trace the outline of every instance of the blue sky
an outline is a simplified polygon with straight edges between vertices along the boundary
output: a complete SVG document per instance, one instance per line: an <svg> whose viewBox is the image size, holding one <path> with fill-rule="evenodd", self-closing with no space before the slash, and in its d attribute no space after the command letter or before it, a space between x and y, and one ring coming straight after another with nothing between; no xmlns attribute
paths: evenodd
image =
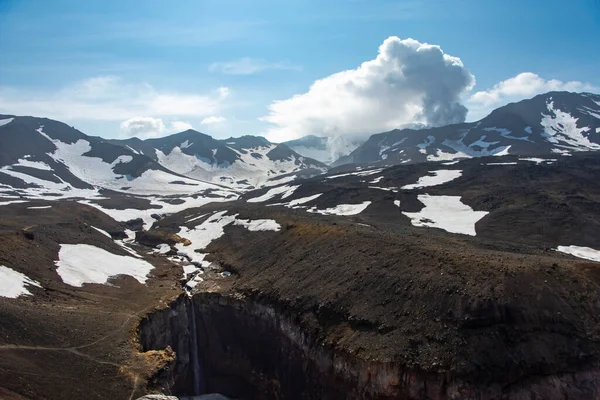
<svg viewBox="0 0 600 400"><path fill-rule="evenodd" d="M220 137L261 133L274 140L283 140L309 133L331 135L353 130L355 117L364 122L352 134L372 133L416 120L426 122L418 104L425 92L414 91L392 93L381 85L389 80L369 71L369 97L340 89L364 75L357 70L362 63L375 60L385 39L396 36L403 46L407 38L441 47L444 54L460 58L465 71L473 75L475 84L466 82L454 93L470 111L466 119L477 119L494 107L550 89L596 90L600 85L600 44L595 33L600 31L600 4L597 0L559 1L512 1L430 0L408 1L363 0L329 1L295 0L277 1L255 0L142 1L0 0L0 113L43 115L69 122L89 134L113 137L164 135L186 126ZM321 89L309 89L317 80L326 80ZM348 77L335 76L342 71L356 71ZM378 108L383 103L395 105L382 111ZM494 85L510 80L494 90Z"/></svg>

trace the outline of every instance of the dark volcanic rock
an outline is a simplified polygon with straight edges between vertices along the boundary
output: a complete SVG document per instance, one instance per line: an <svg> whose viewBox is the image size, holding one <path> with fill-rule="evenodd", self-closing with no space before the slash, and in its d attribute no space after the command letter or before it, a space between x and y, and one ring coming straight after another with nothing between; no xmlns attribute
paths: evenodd
<svg viewBox="0 0 600 400"><path fill-rule="evenodd" d="M138 219L133 219L125 222L125 224L126 228L131 230L134 231L139 231L143 230L143 228L144 222L142 218L136 218Z"/></svg>

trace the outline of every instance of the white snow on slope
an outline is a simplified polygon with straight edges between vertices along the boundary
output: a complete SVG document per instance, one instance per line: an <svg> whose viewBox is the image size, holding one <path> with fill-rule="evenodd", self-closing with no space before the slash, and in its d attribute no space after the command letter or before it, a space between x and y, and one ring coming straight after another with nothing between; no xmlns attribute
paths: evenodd
<svg viewBox="0 0 600 400"><path fill-rule="evenodd" d="M551 151L553 153L559 154L562 156L572 156L572 155L569 150L560 149L556 148L552 148Z"/></svg>
<svg viewBox="0 0 600 400"><path fill-rule="evenodd" d="M368 188L373 189L383 190L385 191L398 192L398 190L396 188L386 187L372 186L368 186Z"/></svg>
<svg viewBox="0 0 600 400"><path fill-rule="evenodd" d="M115 173L113 169L119 164L132 162L133 157L129 155L122 155L118 157L111 163L104 162L101 158L85 156L83 155L92 149L90 142L82 139L70 144L53 139L44 132L42 126L36 131L54 144L56 148L55 152L47 154L56 161L65 165L71 173L83 181L97 187L107 188L112 190L138 194L179 194L196 192L207 189L221 189L217 185L177 176L164 171L150 169L143 172L140 176L136 178ZM46 181L32 182L44 187L44 182L51 183ZM175 184L171 182L183 182L183 184ZM51 186L50 190L58 190Z"/></svg>
<svg viewBox="0 0 600 400"><path fill-rule="evenodd" d="M558 246L556 250L560 252L566 253L572 255L576 257L593 261L600 262L600 251L587 247L577 246L572 245L568 246Z"/></svg>
<svg viewBox="0 0 600 400"><path fill-rule="evenodd" d="M306 211L313 213L317 213L325 215L340 215L345 216L356 215L360 213L366 209L371 203L371 201L364 201L363 203L355 204L341 204L331 208L320 210L315 207L310 208Z"/></svg>
<svg viewBox="0 0 600 400"><path fill-rule="evenodd" d="M0 122L0 127L6 125L14 120L14 118L9 118L7 119L1 119Z"/></svg>
<svg viewBox="0 0 600 400"><path fill-rule="evenodd" d="M101 229L94 226L90 226L94 229L103 235L111 239L112 241L112 239L111 235L107 232Z"/></svg>
<svg viewBox="0 0 600 400"><path fill-rule="evenodd" d="M488 135L482 135L478 140L470 144L469 143L469 147L474 147L476 146L486 150L491 146L499 143L498 141L492 142L486 142L485 140L487 136Z"/></svg>
<svg viewBox="0 0 600 400"><path fill-rule="evenodd" d="M588 138L583 134L590 131L590 127L578 127L577 124L578 119L567 113L555 108L553 102L548 102L547 107L549 114L542 114L541 124L543 127L546 138L550 143L561 144L579 151L591 150L600 150L600 145L590 142Z"/></svg>
<svg viewBox="0 0 600 400"><path fill-rule="evenodd" d="M35 286L41 288L41 285L36 281L19 272L5 266L0 265L0 297L16 298L22 295L33 295L27 288L27 285Z"/></svg>
<svg viewBox="0 0 600 400"><path fill-rule="evenodd" d="M292 200L289 202L270 204L267 206L284 206L290 208L306 208L306 206L302 206L302 204L304 204L314 200L321 196L324 193L319 193L317 194Z"/></svg>
<svg viewBox="0 0 600 400"><path fill-rule="evenodd" d="M58 266L57 271L64 283L73 286L80 287L85 283L94 283L103 284L107 283L109 278L121 275L130 275L142 284L146 282L148 274L154 267L147 261L128 256L117 255L100 248L91 245L83 244L60 244L59 260L54 263Z"/></svg>
<svg viewBox="0 0 600 400"><path fill-rule="evenodd" d="M276 145L247 148L244 152L228 147L240 157L232 163L215 161L207 159L202 159L193 155L189 155L183 152L181 147L175 147L167 154L157 150L156 155L160 164L173 171L193 178L225 185L229 187L244 190L254 187L260 187L276 185L284 182L279 180L272 184L269 181L280 176L300 171L303 167L304 157L292 156L288 159L280 160L272 160L267 157L268 153L276 147ZM249 183L237 183L241 181L246 181Z"/></svg>
<svg viewBox="0 0 600 400"><path fill-rule="evenodd" d="M427 161L431 161L435 162L452 160L456 160L455 162L460 161L455 159L472 158L469 155L461 152L453 153L449 153L439 149L436 149L435 154L431 154L427 155ZM445 165L451 165L450 163Z"/></svg>
<svg viewBox="0 0 600 400"><path fill-rule="evenodd" d="M531 141L528 136L522 137L512 136L509 134L513 133L509 130L504 128L490 127L488 128L484 128L484 131L494 131L499 132L502 137L509 139L525 141ZM524 129L526 133L531 134L533 130L529 126Z"/></svg>
<svg viewBox="0 0 600 400"><path fill-rule="evenodd" d="M554 159L546 159L540 158L530 157L528 158L519 158L520 161L527 161L534 162L539 165L539 164L543 163L547 163L549 164L554 162L558 160Z"/></svg>
<svg viewBox="0 0 600 400"><path fill-rule="evenodd" d="M50 205L46 206L37 206L27 207L27 209L48 209L53 207Z"/></svg>
<svg viewBox="0 0 600 400"><path fill-rule="evenodd" d="M318 194L296 199L293 200L288 203L288 207L294 208L294 207L307 203L316 199L322 195L322 193L318 193Z"/></svg>
<svg viewBox="0 0 600 400"><path fill-rule="evenodd" d="M264 194L260 196L253 198L248 199L247 202L263 202L271 199L276 196L281 194L281 199L284 199L292 195L294 192L300 185L291 186L287 185L282 186L270 189Z"/></svg>
<svg viewBox="0 0 600 400"><path fill-rule="evenodd" d="M400 208L401 202L400 200L394 200L394 205L398 207L399 208Z"/></svg>
<svg viewBox="0 0 600 400"><path fill-rule="evenodd" d="M45 170L51 171L52 169L49 165L43 162L39 161L31 161L24 158L22 159L18 159L18 162L12 165L13 166L19 166L32 168L36 169ZM8 167L4 167L2 168L6 168Z"/></svg>
<svg viewBox="0 0 600 400"><path fill-rule="evenodd" d="M24 200L6 200L8 201L4 201L0 202L0 206L9 205L9 204L24 203L28 201Z"/></svg>
<svg viewBox="0 0 600 400"><path fill-rule="evenodd" d="M382 171L383 171L384 168L378 168L376 169L369 170L354 172L346 173L329 176L326 176L325 179L333 179L341 177L350 176L367 176L376 174Z"/></svg>
<svg viewBox="0 0 600 400"><path fill-rule="evenodd" d="M475 211L467 205L463 204L460 200L460 196L432 196L426 194L418 196L418 200L426 206L420 212L403 212L403 214L410 218L413 225L420 227L430 227L439 228L447 231L447 232L464 234L474 236L476 235L475 227L475 223L489 213L482 211Z"/></svg>
<svg viewBox="0 0 600 400"><path fill-rule="evenodd" d="M178 235L191 241L190 245L185 247L183 243L177 243L175 246L179 252L186 254L193 263L199 264L204 268L208 268L211 264L204 260L206 253L199 253L203 250L213 241L224 235L224 227L231 224L240 225L251 231L260 231L271 230L276 231L280 230L280 226L276 221L264 219L254 220L239 220L236 218L238 214L232 215L225 215L228 211L224 211L216 212L200 224L192 228L188 228L184 226L180 227ZM197 267L187 267L186 274L192 273L201 269Z"/></svg>
<svg viewBox="0 0 600 400"><path fill-rule="evenodd" d="M486 163L481 165L485 165L492 166L497 165L495 166L504 165L516 165L519 163L515 162L497 162L495 163Z"/></svg>
<svg viewBox="0 0 600 400"><path fill-rule="evenodd" d="M158 197L147 197L151 205L159 206L162 208L150 208L141 210L137 209L113 209L101 206L88 200L80 200L79 202L93 207L101 211L118 221L125 222L133 219L142 218L144 222L144 229L149 229L155 220L150 216L153 214L173 214L189 208L199 207L212 202L225 202L235 200L237 196L231 198L211 197L206 197L198 196L197 198L189 197L177 197L185 202L179 204L171 204Z"/></svg>
<svg viewBox="0 0 600 400"><path fill-rule="evenodd" d="M59 177L54 175L62 182L58 183L42 179L4 167L0 168L0 172L22 180L23 181L28 184L35 185L35 187L21 188L13 189L29 199L38 199L51 200L53 199L45 195L49 193L56 194L56 199L61 199L77 197L88 198L99 198L98 189L78 189L66 182L62 181Z"/></svg>
<svg viewBox="0 0 600 400"><path fill-rule="evenodd" d="M429 175L423 176L418 179L417 183L413 184L406 185L400 188L408 190L412 189L421 188L433 186L440 185L458 178L462 175L462 170L438 170L436 171L429 171L430 174L434 174L433 176Z"/></svg>
<svg viewBox="0 0 600 400"><path fill-rule="evenodd" d="M434 161L449 160L453 158L466 157L472 157L495 156L507 155L511 146L501 146L491 149L490 150L491 144L481 150L476 150L464 144L464 140L470 131L468 129L462 133L458 139L444 139L443 145L451 148L457 152L457 154L452 154L440 152L442 156L448 158L443 158L437 154L435 158L426 157L430 161Z"/></svg>
<svg viewBox="0 0 600 400"><path fill-rule="evenodd" d="M280 231L280 226L275 220L271 219L263 219L253 220L247 219L249 220L235 219L234 225L242 226L251 231Z"/></svg>
<svg viewBox="0 0 600 400"><path fill-rule="evenodd" d="M428 147L435 142L435 137L430 135L429 134L423 143L417 145L416 147L419 148L419 152L423 154L426 154L427 152L427 147Z"/></svg>

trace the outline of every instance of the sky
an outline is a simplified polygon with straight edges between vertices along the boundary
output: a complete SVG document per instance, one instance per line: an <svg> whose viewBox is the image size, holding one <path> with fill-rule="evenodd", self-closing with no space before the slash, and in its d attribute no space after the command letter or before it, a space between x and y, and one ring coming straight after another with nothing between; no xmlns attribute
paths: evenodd
<svg viewBox="0 0 600 400"><path fill-rule="evenodd" d="M48 117L69 123L87 134L113 138L162 136L192 128L219 138L246 135L261 135L276 143L310 134L322 136L357 138L419 122L433 126L480 119L496 107L552 90L600 92L600 43L595 32L600 32L600 3L596 0L560 1L402 0L200 0L192 1L0 0L0 113Z"/></svg>

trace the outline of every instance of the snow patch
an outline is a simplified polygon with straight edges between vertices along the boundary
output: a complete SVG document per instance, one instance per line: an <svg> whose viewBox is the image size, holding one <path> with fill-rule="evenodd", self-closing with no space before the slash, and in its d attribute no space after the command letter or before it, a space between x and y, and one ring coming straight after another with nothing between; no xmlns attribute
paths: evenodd
<svg viewBox="0 0 600 400"><path fill-rule="evenodd" d="M548 115L542 114L541 124L544 129L544 135L547 141L557 144L562 143L579 151L583 151L591 149L596 150L600 149L600 145L589 141L583 134L590 131L590 127L577 127L578 118L574 117L570 114L554 107L554 103L551 101L547 103Z"/></svg>
<svg viewBox="0 0 600 400"><path fill-rule="evenodd" d="M28 202L25 200L9 200L1 202L0 201L0 206L2 206L12 204L23 203Z"/></svg>
<svg viewBox="0 0 600 400"><path fill-rule="evenodd" d="M13 166L19 166L26 167L43 170L52 171L52 168L47 164L43 162L37 161L32 161L25 159L18 159L18 162L12 165Z"/></svg>
<svg viewBox="0 0 600 400"><path fill-rule="evenodd" d="M364 201L363 203L355 204L341 204L331 208L320 210L315 207L310 208L306 211L313 213L319 213L325 215L340 215L345 216L356 215L360 213L366 209L371 203L371 201Z"/></svg>
<svg viewBox="0 0 600 400"><path fill-rule="evenodd" d="M557 161L556 159L546 159L531 157L529 158L519 158L520 161L527 161L534 162L539 165L539 164L544 163L551 163Z"/></svg>
<svg viewBox="0 0 600 400"><path fill-rule="evenodd" d="M9 124L7 123L11 123L14 119L15 118L7 118L9 119L4 119L0 120L0 127Z"/></svg>
<svg viewBox="0 0 600 400"><path fill-rule="evenodd" d="M16 298L22 295L33 295L26 286L33 286L41 288L41 285L36 281L19 272L7 267L0 265L0 296L10 298Z"/></svg>
<svg viewBox="0 0 600 400"><path fill-rule="evenodd" d="M325 179L333 179L341 177L350 176L367 176L376 174L382 171L383 171L384 168L376 168L378 169L367 170L355 172L339 174L330 176L326 176Z"/></svg>
<svg viewBox="0 0 600 400"><path fill-rule="evenodd" d="M48 206L37 206L27 207L27 209L48 209L52 207L51 205L46 205Z"/></svg>
<svg viewBox="0 0 600 400"><path fill-rule="evenodd" d="M72 286L81 287L85 283L89 283L106 284L111 277L115 277L119 275L128 275L133 277L139 282L143 284L146 282L148 273L155 267L146 261L128 256L117 255L100 248L91 245L83 244L60 244L59 259L55 263L58 267L56 271L65 283Z"/></svg>
<svg viewBox="0 0 600 400"><path fill-rule="evenodd" d="M432 196L425 194L418 196L418 200L426 206L420 212L403 212L403 214L410 218L413 225L419 227L430 227L439 228L451 233L456 233L476 236L475 224L486 215L489 213L485 211L473 211L473 209L460 201L460 196Z"/></svg>
<svg viewBox="0 0 600 400"><path fill-rule="evenodd" d="M247 202L263 202L269 200L278 195L281 195L281 199L287 198L287 197L291 196L294 192L300 185L291 186L287 185L270 189L264 194L260 196L253 198L248 199Z"/></svg>
<svg viewBox="0 0 600 400"><path fill-rule="evenodd" d="M316 199L322 195L322 193L319 193L314 195L301 198L295 199L291 201L287 204L288 207L293 208L299 205L301 205L307 203Z"/></svg>
<svg viewBox="0 0 600 400"><path fill-rule="evenodd" d="M279 231L281 227L276 221L272 219L245 220L239 219L235 219L234 225L242 226L251 231Z"/></svg>
<svg viewBox="0 0 600 400"><path fill-rule="evenodd" d="M440 185L451 181L458 178L462 175L462 170L438 170L436 171L429 171L430 174L434 174L433 176L429 175L423 176L418 179L417 183L413 184L406 185L400 188L407 190L427 187Z"/></svg>
<svg viewBox="0 0 600 400"><path fill-rule="evenodd" d="M111 235L107 232L101 229L94 226L90 226L94 229L103 235L111 239L112 241L112 239Z"/></svg>
<svg viewBox="0 0 600 400"><path fill-rule="evenodd" d="M572 255L576 257L593 261L600 262L600 250L596 250L588 247L569 245L571 246L558 246L556 250L560 252L566 253Z"/></svg>

